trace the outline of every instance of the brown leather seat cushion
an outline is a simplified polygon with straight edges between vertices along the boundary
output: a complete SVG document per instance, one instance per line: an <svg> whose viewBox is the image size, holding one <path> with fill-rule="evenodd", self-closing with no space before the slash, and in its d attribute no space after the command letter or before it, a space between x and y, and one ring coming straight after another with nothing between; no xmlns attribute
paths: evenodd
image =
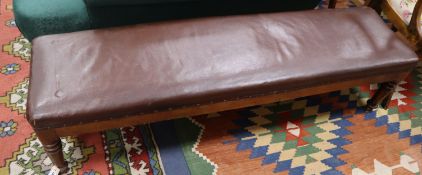
<svg viewBox="0 0 422 175"><path fill-rule="evenodd" d="M37 38L33 41L33 55L28 106L28 118L34 128L61 127L80 123L112 119L138 113L146 113L226 100L267 94L312 86L349 79L357 79L367 76L411 69L417 62L417 56L388 29L380 18L373 10L366 8L354 8L342 10L325 10L196 19L124 27L45 36Z"/></svg>

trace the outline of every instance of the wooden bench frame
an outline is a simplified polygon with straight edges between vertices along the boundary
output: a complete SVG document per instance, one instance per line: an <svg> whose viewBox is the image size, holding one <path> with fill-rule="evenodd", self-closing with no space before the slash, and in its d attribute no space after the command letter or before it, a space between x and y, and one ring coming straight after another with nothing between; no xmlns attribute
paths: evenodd
<svg viewBox="0 0 422 175"><path fill-rule="evenodd" d="M380 106L387 110L393 94L398 83L406 78L409 74L411 70L406 71L394 71L394 73L388 73L349 80L325 83L317 86L287 91L264 96L253 97L200 105L140 115L135 115L117 119L87 123L82 123L78 125L67 126L58 128L53 128L35 131L44 148L54 165L59 168L61 173L68 172L69 168L64 158L60 137L71 136L76 136L87 133L102 131L110 129L161 121L179 118L186 116L193 116L230 110L282 101L295 99L296 98L310 96L353 87L361 84L380 83L380 87L375 93L372 98L368 100L365 108L368 112L374 110ZM335 8L337 0L329 0L328 8ZM377 0L372 1L377 2Z"/></svg>
<svg viewBox="0 0 422 175"><path fill-rule="evenodd" d="M369 76L364 78L328 83L322 85L300 89L264 96L228 101L178 109L148 114L131 116L114 120L102 121L63 127L44 130L37 130L36 133L39 139L43 145L45 150L52 161L60 170L60 172L67 172L68 168L67 163L64 159L60 137L69 136L76 136L81 134L102 131L109 129L148 123L179 118L185 116L192 116L229 110L281 101L294 99L296 98L325 93L337 90L341 90L363 84L376 83L382 83L380 88L368 102L366 110L371 111L375 109L380 105L384 108L387 108L396 86L398 82L405 79L410 72L410 70L397 73L397 72L374 76Z"/></svg>

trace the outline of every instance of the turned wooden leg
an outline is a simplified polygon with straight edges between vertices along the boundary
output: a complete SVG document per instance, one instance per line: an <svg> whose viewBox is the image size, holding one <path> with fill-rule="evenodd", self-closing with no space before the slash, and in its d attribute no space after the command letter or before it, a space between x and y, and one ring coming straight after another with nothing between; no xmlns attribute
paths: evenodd
<svg viewBox="0 0 422 175"><path fill-rule="evenodd" d="M383 1L384 0L367 0L365 4L365 5L370 7L374 9L378 14L381 14L382 8L381 8Z"/></svg>
<svg viewBox="0 0 422 175"><path fill-rule="evenodd" d="M382 83L380 87L375 93L373 97L367 101L366 111L371 111L375 109L380 105L384 108L387 109L390 102L393 94L395 90L397 83L398 82L384 82L386 83Z"/></svg>
<svg viewBox="0 0 422 175"><path fill-rule="evenodd" d="M393 32L397 32L399 30L393 25L392 24L391 29Z"/></svg>
<svg viewBox="0 0 422 175"><path fill-rule="evenodd" d="M335 8L336 6L337 0L329 0L328 8Z"/></svg>
<svg viewBox="0 0 422 175"><path fill-rule="evenodd" d="M64 159L61 140L60 139L53 130L47 130L45 131L36 131L36 133L40 141L43 145L43 147L46 152L53 163L55 165L59 168L61 173L64 173L68 171L68 167L67 163Z"/></svg>
<svg viewBox="0 0 422 175"><path fill-rule="evenodd" d="M422 52L422 40L419 40L416 44L416 53L418 54L419 58L419 60L421 60Z"/></svg>
<svg viewBox="0 0 422 175"><path fill-rule="evenodd" d="M380 105L381 105L382 108L387 109L388 109L390 103L393 95L394 93L394 89L393 92L389 94L389 95L385 97L383 101L382 101Z"/></svg>

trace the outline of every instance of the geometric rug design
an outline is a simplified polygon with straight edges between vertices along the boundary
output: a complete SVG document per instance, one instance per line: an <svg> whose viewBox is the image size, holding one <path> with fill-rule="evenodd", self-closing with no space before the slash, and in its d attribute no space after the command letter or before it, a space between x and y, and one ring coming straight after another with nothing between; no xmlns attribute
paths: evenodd
<svg viewBox="0 0 422 175"><path fill-rule="evenodd" d="M31 50L31 45L29 41L25 38L23 36L19 36L9 43L3 45L3 51L9 53L7 54L13 55L22 59L28 62L29 60L30 62Z"/></svg>
<svg viewBox="0 0 422 175"><path fill-rule="evenodd" d="M116 175L125 174L148 175L214 175L261 174L265 175L280 174L351 174L355 175L384 174L402 175L407 174L420 174L422 166L422 63L396 88L389 110L378 109L372 112L364 112L363 107L370 96L379 87L375 85L358 85L353 88L312 96L246 108L199 116L186 116L186 118L136 126L120 128L73 137L62 138L65 156L70 166L69 174L96 175ZM13 15L12 0L1 0L0 5L0 71L0 175L13 174L49 174L52 164L41 144L25 117L29 78L29 67L31 59L31 45L22 35L16 27ZM360 0L339 0L336 7L343 8L359 6ZM318 8L326 8L327 4L325 0Z"/></svg>
<svg viewBox="0 0 422 175"><path fill-rule="evenodd" d="M26 103L28 91L29 82L29 78L25 78L23 82L21 82L11 89L11 91L6 92L6 96L0 96L0 104L4 104L6 107L10 108L15 111L16 111L20 114L24 114L26 110Z"/></svg>
<svg viewBox="0 0 422 175"><path fill-rule="evenodd" d="M242 128L231 131L235 137L239 139L239 143L237 147L237 151L241 151L251 149L250 158L256 158L263 157L262 164L276 163L276 167L273 171L276 173L284 171L288 171L292 174L328 174L339 173L335 168L345 163L337 156L348 152L341 147L351 143L343 137L352 133L346 127L353 125L348 119L354 114L363 113L363 108L357 108L356 95L348 93L347 91L329 93L324 96L314 96L290 102L277 104L269 106L262 106L248 110L239 111L246 117L233 121ZM341 110L335 108L345 107Z"/></svg>
<svg viewBox="0 0 422 175"><path fill-rule="evenodd" d="M420 174L420 170L417 163L413 158L408 155L404 154L400 154L400 163L396 164L397 165L390 166L386 165L379 161L375 159L374 162L374 166L375 172L372 173L368 173L364 171L357 167L353 167L352 173L355 175L360 175L379 174L393 174L394 169L402 168L407 170L408 172L416 174Z"/></svg>
<svg viewBox="0 0 422 175"><path fill-rule="evenodd" d="M47 174L52 166L52 164L46 153L44 151L40 142L33 133L26 141L17 151L13 153L11 159L6 160L6 167L0 168L0 174ZM95 150L92 146L90 147L86 147L75 138L67 137L62 139L64 150L65 159L69 162L71 168L70 173L77 174L77 170L81 168L82 164L88 160L89 155L93 154Z"/></svg>
<svg viewBox="0 0 422 175"><path fill-rule="evenodd" d="M422 142L422 78L422 66L419 65L407 79L399 84L399 86L393 96L393 100L388 110L380 109L376 111L370 112L365 115L365 119L369 120L373 119L376 120L376 126L387 126L387 133L389 134L398 133L400 139L406 138L410 137L410 144L416 144Z"/></svg>

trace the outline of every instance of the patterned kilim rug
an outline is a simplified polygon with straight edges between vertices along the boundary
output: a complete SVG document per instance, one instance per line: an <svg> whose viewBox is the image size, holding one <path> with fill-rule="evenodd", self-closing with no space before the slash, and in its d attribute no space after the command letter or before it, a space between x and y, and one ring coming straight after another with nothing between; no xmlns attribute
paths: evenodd
<svg viewBox="0 0 422 175"><path fill-rule="evenodd" d="M369 174L421 174L422 158L422 66L419 66L405 81L401 82L395 94L390 110L382 110L366 113L362 110L362 106L377 86L367 85L321 95L203 116L111 130L84 135L77 138L69 137L63 138L65 155L71 166L70 174L94 175L99 174L176 174L185 175L189 174L202 175L220 174L224 175L241 174L352 174L360 175ZM0 175L11 174L47 174L52 165L24 116L27 93L30 56L30 44L19 32L13 21L11 0L2 0L0 7L0 41L1 45L0 64ZM337 4L341 7L353 6L349 1L342 1Z"/></svg>

